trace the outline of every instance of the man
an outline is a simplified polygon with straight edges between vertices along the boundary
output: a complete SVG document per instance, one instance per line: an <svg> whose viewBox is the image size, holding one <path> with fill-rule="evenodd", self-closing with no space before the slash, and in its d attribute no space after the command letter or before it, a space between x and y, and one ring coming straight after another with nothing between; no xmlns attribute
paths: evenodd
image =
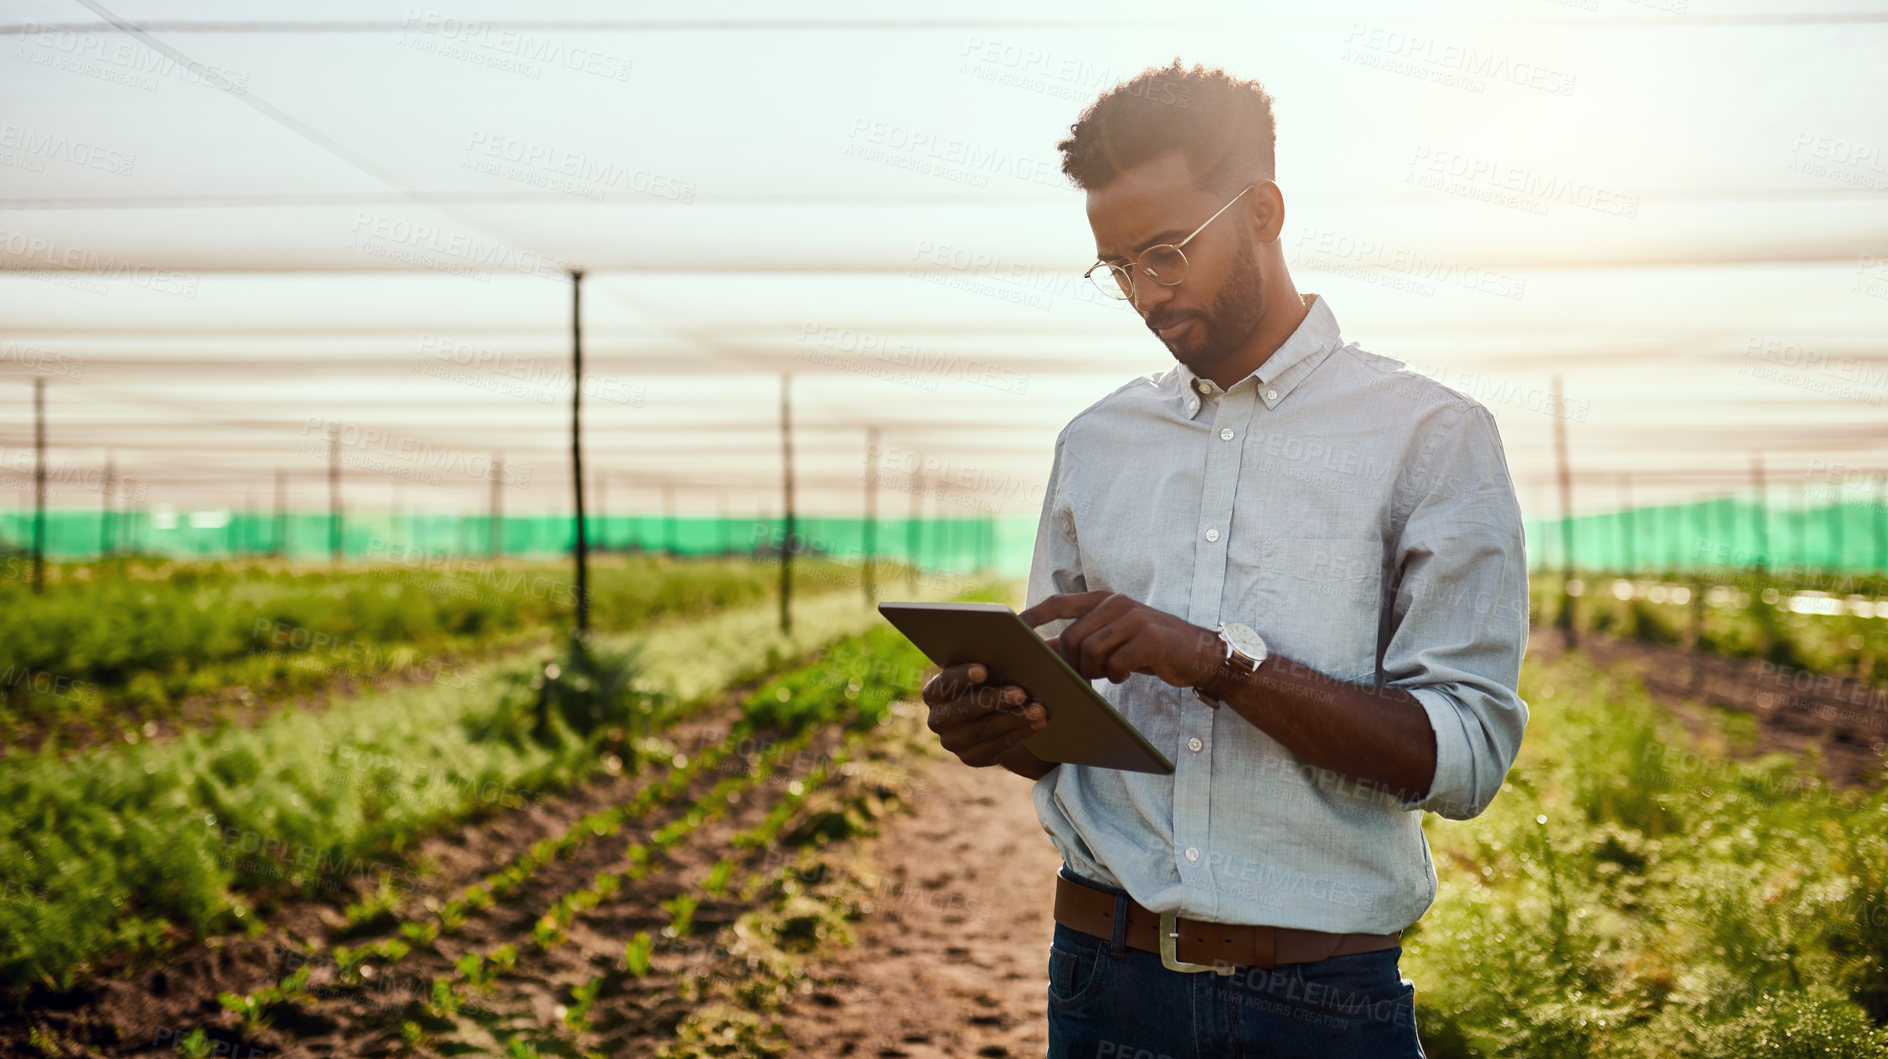
<svg viewBox="0 0 1888 1059"><path fill-rule="evenodd" d="M1028 586L1027 624L1062 626L1049 642L1176 765L1171 776L1046 763L1020 744L1047 722L1044 707L1020 687L983 685L988 671L974 663L945 669L924 690L941 743L972 767L996 764L1032 780L1040 822L1063 857L1048 970L1051 1056L1419 1056L1411 984L1399 974L1400 934L1431 905L1438 885L1420 822L1423 809L1457 820L1477 816L1498 792L1520 745L1528 708L1515 692L1528 629L1522 524L1496 423L1478 401L1342 340L1330 306L1295 289L1280 247L1286 208L1274 175L1272 101L1259 84L1175 61L1102 95L1061 144L1065 172L1083 189L1100 259L1090 276L1133 308L1179 363L1127 383L1074 418L1057 437Z"/></svg>

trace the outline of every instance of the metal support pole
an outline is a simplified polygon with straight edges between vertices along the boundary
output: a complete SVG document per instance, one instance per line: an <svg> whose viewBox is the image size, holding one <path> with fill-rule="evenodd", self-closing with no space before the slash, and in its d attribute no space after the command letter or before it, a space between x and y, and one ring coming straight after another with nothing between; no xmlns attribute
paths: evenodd
<svg viewBox="0 0 1888 1059"><path fill-rule="evenodd" d="M911 592L916 593L923 530L922 523L924 480L921 470L913 470L910 492L910 513L907 528L908 588Z"/></svg>
<svg viewBox="0 0 1888 1059"><path fill-rule="evenodd" d="M1828 518L1828 535L1830 547L1830 556L1829 569L1840 572L1843 566L1843 550L1844 544L1843 521L1845 485L1840 480L1833 491L1834 495ZM1846 479L1848 473L1844 472L1842 477Z"/></svg>
<svg viewBox="0 0 1888 1059"><path fill-rule="evenodd" d="M875 425L867 428L864 508L862 579L866 602L870 604L876 597L876 588L873 569L875 548L876 493L877 481L875 462L879 449L879 429Z"/></svg>
<svg viewBox="0 0 1888 1059"><path fill-rule="evenodd" d="M331 560L338 564L342 559L342 515L340 497L340 469L339 448L340 428L338 423L330 425L330 452L329 471Z"/></svg>
<svg viewBox="0 0 1888 1059"><path fill-rule="evenodd" d="M1557 373L1553 376L1554 416L1554 441L1558 471L1563 549L1563 603L1557 624L1564 636L1568 648L1576 644L1573 596L1570 589L1574 569L1572 511L1572 488L1565 425L1566 420L1561 378Z"/></svg>
<svg viewBox="0 0 1888 1059"><path fill-rule="evenodd" d="M1753 485L1755 492L1755 508L1753 517L1756 531L1755 553L1753 565L1756 572L1763 573L1769 558L1767 495L1764 474L1762 455L1758 453L1752 456Z"/></svg>
<svg viewBox="0 0 1888 1059"><path fill-rule="evenodd" d="M503 554L503 457L495 452L492 459L492 477L489 502L489 526L488 555L495 559Z"/></svg>
<svg viewBox="0 0 1888 1059"><path fill-rule="evenodd" d="M587 635L589 628L589 598L587 568L588 550L585 524L584 491L580 426L582 382L581 299L582 271L572 271L572 344L573 382L571 412L571 453L575 516L575 549L576 603L575 626L579 636Z"/></svg>
<svg viewBox="0 0 1888 1059"><path fill-rule="evenodd" d="M661 485L665 524L665 553L671 557L677 556L679 548L673 483L665 480Z"/></svg>
<svg viewBox="0 0 1888 1059"><path fill-rule="evenodd" d="M783 462L782 475L784 510L784 532L781 548L779 627L783 633L791 633L790 595L791 591L791 561L795 524L793 488L794 483L791 441L790 372L781 375L781 393L780 418Z"/></svg>
<svg viewBox="0 0 1888 1059"><path fill-rule="evenodd" d="M1706 500L1692 500L1692 512L1695 516L1694 520L1697 525L1697 540L1692 541L1692 559L1686 563L1686 569L1696 575L1699 564L1697 557L1697 547L1711 545L1711 511Z"/></svg>
<svg viewBox="0 0 1888 1059"><path fill-rule="evenodd" d="M276 557L280 558L286 555L287 549L286 476L286 471L277 468L275 475L275 533L272 551Z"/></svg>
<svg viewBox="0 0 1888 1059"><path fill-rule="evenodd" d="M1795 568L1795 576L1800 577L1807 573L1809 566L1809 497L1807 481L1798 481L1796 489L1796 518L1797 528L1793 551L1796 561L1792 564Z"/></svg>
<svg viewBox="0 0 1888 1059"><path fill-rule="evenodd" d="M34 378L35 483L35 506L32 551L32 589L36 594L44 591L44 568L46 479L45 378Z"/></svg>
<svg viewBox="0 0 1888 1059"><path fill-rule="evenodd" d="M719 555L729 555L733 553L730 539L731 523L727 505L726 492L722 491L718 493L719 532L720 540Z"/></svg>
<svg viewBox="0 0 1888 1059"><path fill-rule="evenodd" d="M104 468L101 494L101 511L99 552L101 558L109 558L113 552L111 531L112 525L112 495L115 477L115 455L108 453Z"/></svg>
<svg viewBox="0 0 1888 1059"><path fill-rule="evenodd" d="M1880 496L1875 509L1875 567L1877 573L1888 573L1888 472L1884 472L1879 477L1878 487Z"/></svg>
<svg viewBox="0 0 1888 1059"><path fill-rule="evenodd" d="M1717 531L1720 547L1718 555L1728 556L1733 547L1734 528L1733 515L1734 496L1728 496L1717 502L1718 520L1719 525ZM1714 557L1711 567L1716 570L1720 564Z"/></svg>
<svg viewBox="0 0 1888 1059"><path fill-rule="evenodd" d="M1620 475L1621 510L1622 564L1627 577L1632 577L1636 569L1633 534L1636 530L1635 518L1631 497L1631 473L1627 472Z"/></svg>

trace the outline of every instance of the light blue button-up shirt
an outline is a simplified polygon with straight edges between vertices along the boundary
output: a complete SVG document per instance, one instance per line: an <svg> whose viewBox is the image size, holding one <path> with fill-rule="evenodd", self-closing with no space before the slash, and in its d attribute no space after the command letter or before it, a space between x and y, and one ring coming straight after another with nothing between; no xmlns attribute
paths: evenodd
<svg viewBox="0 0 1888 1059"><path fill-rule="evenodd" d="M1432 788L1420 799L1404 799L1308 764L1232 709L1217 710L1148 674L1095 682L1098 691L1176 765L1170 776L1062 764L1036 781L1032 793L1040 821L1071 870L1124 888L1143 906L1208 921L1375 933L1398 931L1418 919L1434 899L1438 882L1420 821L1422 809L1461 820L1482 812L1500 788L1521 742L1528 711L1516 690L1528 629L1527 569L1521 517L1495 419L1477 400L1343 340L1326 300L1310 294L1310 313L1259 369L1224 391L1183 366L1133 379L1076 416L1057 436L1027 590L1028 606L1056 593L1111 590L1209 629L1236 620L1257 629L1273 652L1346 682L1407 688L1435 730L1437 761Z"/></svg>

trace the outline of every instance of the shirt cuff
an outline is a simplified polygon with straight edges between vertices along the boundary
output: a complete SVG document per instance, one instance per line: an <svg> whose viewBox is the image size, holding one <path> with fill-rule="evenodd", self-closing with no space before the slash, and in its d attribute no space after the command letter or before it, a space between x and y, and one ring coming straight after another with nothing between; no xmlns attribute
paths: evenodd
<svg viewBox="0 0 1888 1059"><path fill-rule="evenodd" d="M1452 819L1465 819L1476 814L1477 808L1472 804L1473 764L1469 740L1459 707L1447 693L1435 687L1415 686L1405 688L1422 706L1435 735L1436 759L1434 774L1429 791L1419 798L1396 798L1397 808L1404 810L1427 810Z"/></svg>

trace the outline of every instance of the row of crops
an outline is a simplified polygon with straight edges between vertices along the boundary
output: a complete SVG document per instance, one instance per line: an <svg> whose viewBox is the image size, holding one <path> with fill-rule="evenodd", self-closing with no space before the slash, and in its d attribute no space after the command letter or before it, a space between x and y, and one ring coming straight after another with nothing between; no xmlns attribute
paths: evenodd
<svg viewBox="0 0 1888 1059"><path fill-rule="evenodd" d="M1588 571L1568 579L1559 574L1536 571L1530 578L1534 623L1557 628L1570 597L1575 632L1596 632L1657 644L1692 647L1731 658L1757 659L1802 671L1868 681L1888 676L1888 581L1880 577L1822 574L1794 577L1752 572L1698 576L1677 569L1660 575L1617 576Z"/></svg>
<svg viewBox="0 0 1888 1059"><path fill-rule="evenodd" d="M135 742L167 721L209 718L332 686L393 681L463 687L479 679L478 661L521 647L551 642L550 628L568 624L575 593L568 563L453 559L408 565L334 569L267 562L196 564L134 559L62 566L44 594L33 594L24 581L0 579L0 741L9 746L94 743L103 738ZM593 627L606 632L634 629L655 618L698 614L769 598L779 586L777 568L738 560L678 561L658 556L604 557L592 563L590 590ZM857 583L855 571L811 559L801 565L801 593L812 595Z"/></svg>

